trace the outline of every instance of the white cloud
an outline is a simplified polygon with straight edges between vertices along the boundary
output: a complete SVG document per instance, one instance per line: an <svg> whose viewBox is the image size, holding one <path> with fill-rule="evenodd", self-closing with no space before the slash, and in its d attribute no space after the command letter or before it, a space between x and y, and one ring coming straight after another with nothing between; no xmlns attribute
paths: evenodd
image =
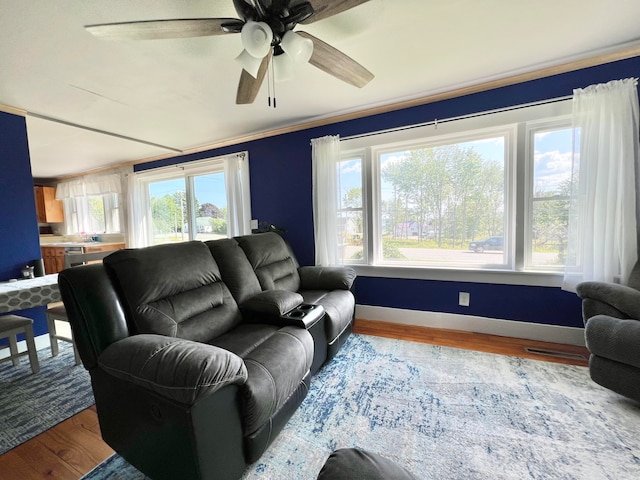
<svg viewBox="0 0 640 480"><path fill-rule="evenodd" d="M358 160L352 160L354 161L341 162L340 171L341 174L346 174L355 172L360 173L361 171L361 162Z"/></svg>
<svg viewBox="0 0 640 480"><path fill-rule="evenodd" d="M536 152L534 155L534 170L535 182L534 186L536 190L553 191L563 182L570 179L571 175L573 155L572 152L561 152L556 150L543 153Z"/></svg>

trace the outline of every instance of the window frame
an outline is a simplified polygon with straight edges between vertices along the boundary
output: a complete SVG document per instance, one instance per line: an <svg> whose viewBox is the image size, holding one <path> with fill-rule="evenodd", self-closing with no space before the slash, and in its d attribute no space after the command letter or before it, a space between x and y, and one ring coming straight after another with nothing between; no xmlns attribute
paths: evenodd
<svg viewBox="0 0 640 480"><path fill-rule="evenodd" d="M571 99L536 105L527 105L505 111L481 113L467 118L436 122L420 126L341 140L342 151L340 161L362 155L363 222L367 227L363 234L364 253L362 262L348 262L359 274L370 276L480 282L486 283L560 286L563 272L558 269L531 268L531 203L533 171L533 158L531 152L531 132L533 128L558 124L570 125ZM406 148L411 145L423 145L434 146L445 143L452 138L462 139L478 133L506 130L512 132L505 140L505 154L512 156L505 161L505 232L505 264L479 268L470 265L448 266L435 266L399 265L376 262L381 256L381 243L378 239L381 229L379 212L381 196L379 160L375 161L377 153L396 148Z"/></svg>
<svg viewBox="0 0 640 480"><path fill-rule="evenodd" d="M533 206L536 201L544 202L545 201L564 200L571 201L571 196L536 197L534 184L535 176L534 170L535 164L535 142L534 138L536 133L569 129L573 128L571 115L563 115L550 119L545 119L527 122L525 129L525 133L526 137L525 142L527 159L527 163L524 168L526 169L525 194L526 201L525 205L524 220L525 229L524 236L524 265L523 270L532 271L539 271L564 272L565 266L563 265L546 267L539 265L534 265L532 259L533 253L532 249L533 243Z"/></svg>
<svg viewBox="0 0 640 480"><path fill-rule="evenodd" d="M196 214L194 210L195 194L195 186L194 177L202 175L221 173L225 174L225 194L227 202L226 209L226 220L228 226L230 211L229 207L230 195L227 189L228 184L227 179L228 171L226 165L226 161L229 157L243 154L239 153L184 163L136 173L140 183L143 193L141 197L143 209L147 212L151 212L149 185L153 183L171 180L184 179L185 187L185 198L187 202L186 215L188 230L188 240L194 240L199 233L196 224ZM149 233L148 244L153 246L153 221L152 214L145 215L146 228ZM227 229L227 239L230 233Z"/></svg>
<svg viewBox="0 0 640 480"><path fill-rule="evenodd" d="M363 258L359 261L354 261L353 264L366 265L368 262L368 249L366 245L367 233L369 222L365 210L366 187L364 183L364 172L366 160L361 151L353 155L343 158L341 158L337 163L336 171L340 169L343 162L354 161L360 161L361 177L361 208L346 207L342 208L342 192L340 188L337 189L338 198L337 199L337 203L338 207L337 212L341 214L356 211L360 211L362 216L362 230ZM337 184L340 185L340 175L338 174L338 179Z"/></svg>

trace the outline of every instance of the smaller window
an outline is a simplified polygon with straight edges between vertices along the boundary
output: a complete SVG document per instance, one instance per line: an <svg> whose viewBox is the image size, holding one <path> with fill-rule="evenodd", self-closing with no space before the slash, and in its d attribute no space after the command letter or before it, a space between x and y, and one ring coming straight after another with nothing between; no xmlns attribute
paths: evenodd
<svg viewBox="0 0 640 480"><path fill-rule="evenodd" d="M140 209L145 213L143 221L147 222L140 235L139 246L195 240L206 241L250 233L250 218L249 173L248 156L245 151L240 153L138 172L134 196L140 198Z"/></svg>
<svg viewBox="0 0 640 480"><path fill-rule="evenodd" d="M554 269L564 268L566 259L567 235L573 151L573 129L568 125L560 123L530 130L530 154L532 171L530 186L530 210L527 248L528 268Z"/></svg>
<svg viewBox="0 0 640 480"><path fill-rule="evenodd" d="M337 162L338 196L337 203L338 207L337 228L339 256L347 263L364 263L364 226L363 203L362 174L362 158L357 157Z"/></svg>

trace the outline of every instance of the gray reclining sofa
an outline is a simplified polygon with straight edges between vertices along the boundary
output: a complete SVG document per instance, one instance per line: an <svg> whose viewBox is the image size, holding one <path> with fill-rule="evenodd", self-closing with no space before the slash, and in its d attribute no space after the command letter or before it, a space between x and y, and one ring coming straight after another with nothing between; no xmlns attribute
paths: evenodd
<svg viewBox="0 0 640 480"><path fill-rule="evenodd" d="M252 262L239 245L250 243L266 263L281 256L265 246L280 243L269 234L255 240L243 237L206 244L196 241L117 251L105 258L103 263L70 268L59 273L59 286L82 361L89 371L103 438L112 448L142 472L154 479L238 479L246 467L260 457L307 395L312 373L342 344L352 325L354 299L349 289L354 278L353 272L345 268L340 300L335 300L331 291L322 292L321 287L337 282L338 269L297 274L301 277L283 289L268 289L266 270L276 286L280 286L280 268ZM314 288L299 293L294 291L306 281ZM286 263L297 265L292 255ZM226 257L224 249L235 252ZM238 261L234 269L230 258Z"/></svg>

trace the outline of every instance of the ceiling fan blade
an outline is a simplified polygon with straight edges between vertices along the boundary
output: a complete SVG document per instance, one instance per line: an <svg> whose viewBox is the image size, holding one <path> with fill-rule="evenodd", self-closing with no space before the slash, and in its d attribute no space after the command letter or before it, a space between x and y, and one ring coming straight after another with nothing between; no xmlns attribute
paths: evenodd
<svg viewBox="0 0 640 480"><path fill-rule="evenodd" d="M236 99L236 104L249 104L253 103L259 91L267 72L268 66L272 56L272 49L263 59L257 74L257 78L255 78L245 70L242 70L238 87Z"/></svg>
<svg viewBox="0 0 640 480"><path fill-rule="evenodd" d="M227 34L239 32L244 24L241 20L233 18L202 18L198 19L183 19L161 20L126 22L84 26L88 31L98 37L116 39L134 39L139 40L156 39L184 38Z"/></svg>
<svg viewBox="0 0 640 480"><path fill-rule="evenodd" d="M259 21L265 18L266 14L265 8L263 4L258 0L233 0L234 8L235 6L236 11L241 18L245 20L250 20Z"/></svg>
<svg viewBox="0 0 640 480"><path fill-rule="evenodd" d="M312 6L314 10L314 13L311 17L299 23L305 24L309 24L335 15L369 1L370 0L307 0Z"/></svg>
<svg viewBox="0 0 640 480"><path fill-rule="evenodd" d="M311 40L314 45L313 52L309 62L313 65L327 73L343 81L359 88L363 87L373 79L374 75L357 62L345 54L323 41L306 32L300 31L296 31L297 34Z"/></svg>

